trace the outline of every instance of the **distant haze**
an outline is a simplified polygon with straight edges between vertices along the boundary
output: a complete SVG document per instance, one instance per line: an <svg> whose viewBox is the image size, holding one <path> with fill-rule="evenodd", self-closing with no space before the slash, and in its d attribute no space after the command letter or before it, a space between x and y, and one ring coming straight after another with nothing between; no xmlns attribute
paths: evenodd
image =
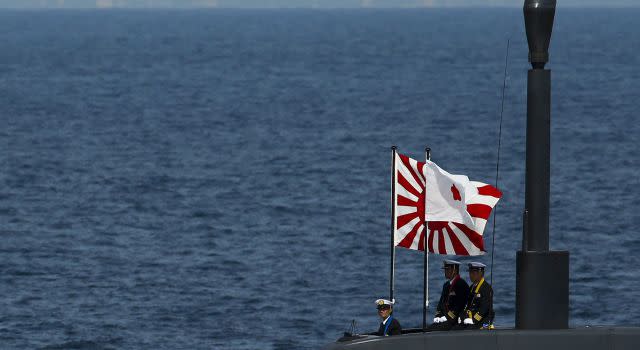
<svg viewBox="0 0 640 350"><path fill-rule="evenodd" d="M452 7L475 6L506 7L522 6L524 0L0 0L0 8L213 8L217 7L226 8L358 8L377 7L392 8L415 7ZM640 5L638 0L558 0L558 7L577 7L636 7Z"/></svg>

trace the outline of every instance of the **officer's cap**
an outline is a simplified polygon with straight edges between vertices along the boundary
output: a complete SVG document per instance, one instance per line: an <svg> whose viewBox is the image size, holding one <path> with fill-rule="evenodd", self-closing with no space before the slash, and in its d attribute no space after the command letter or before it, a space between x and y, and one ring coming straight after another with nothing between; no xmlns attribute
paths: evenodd
<svg viewBox="0 0 640 350"><path fill-rule="evenodd" d="M377 306L378 309L384 309L393 307L394 303L395 305L395 300L391 301L390 301L386 299L377 299L375 302Z"/></svg>
<svg viewBox="0 0 640 350"><path fill-rule="evenodd" d="M443 262L443 269L450 267L458 267L462 264L459 262L454 260L446 259Z"/></svg>
<svg viewBox="0 0 640 350"><path fill-rule="evenodd" d="M484 270L486 266L485 264L478 262L470 262L469 264L468 262L468 267L469 271L484 271Z"/></svg>

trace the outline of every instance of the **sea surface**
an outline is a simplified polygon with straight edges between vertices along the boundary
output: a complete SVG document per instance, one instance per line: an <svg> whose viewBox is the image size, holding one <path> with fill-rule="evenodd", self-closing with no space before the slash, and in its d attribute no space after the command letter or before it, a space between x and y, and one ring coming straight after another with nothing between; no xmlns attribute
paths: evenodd
<svg viewBox="0 0 640 350"><path fill-rule="evenodd" d="M509 50L498 187L505 193L497 208L495 233L492 220L485 231L487 255L459 260L491 262L498 327L514 325L515 253L521 246L524 188L527 49L521 9L111 11L0 11L0 349L316 349L338 338L354 319L360 333L378 329L374 300L388 295L390 214L390 146L397 145L400 152L422 160L425 145L432 148L432 159L446 170L495 184L504 64L508 40ZM551 248L571 250L571 325L640 325L640 233L640 164L639 145L640 40L639 9L561 9L557 11L548 67L552 70ZM422 254L398 248L396 274L396 316L405 328L421 325ZM435 305L443 280L440 256L430 256L430 301Z"/></svg>

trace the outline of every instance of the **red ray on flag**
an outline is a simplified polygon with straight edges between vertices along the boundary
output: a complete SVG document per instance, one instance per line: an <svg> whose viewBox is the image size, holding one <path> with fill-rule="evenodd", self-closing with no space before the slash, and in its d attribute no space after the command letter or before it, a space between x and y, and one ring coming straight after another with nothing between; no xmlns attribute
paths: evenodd
<svg viewBox="0 0 640 350"><path fill-rule="evenodd" d="M466 199L466 209L471 218L473 225L444 221L428 221L428 229L427 244L429 251L435 254L460 255L479 255L484 254L483 232L492 209L496 204L503 194L496 188L487 184L472 181L469 183L477 189L477 194ZM395 215L394 222L395 230L394 235L395 245L410 249L423 251L425 243L424 233L425 209L425 187L424 162L419 162L404 155L397 154L395 162L396 174L395 191L396 195L394 199ZM459 189L452 185L451 194L456 201L462 200Z"/></svg>

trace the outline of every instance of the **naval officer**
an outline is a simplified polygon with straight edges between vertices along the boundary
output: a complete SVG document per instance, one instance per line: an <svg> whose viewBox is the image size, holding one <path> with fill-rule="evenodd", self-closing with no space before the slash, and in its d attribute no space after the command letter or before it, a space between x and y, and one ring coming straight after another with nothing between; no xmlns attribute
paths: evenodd
<svg viewBox="0 0 640 350"><path fill-rule="evenodd" d="M461 278L459 274L460 262L453 260L443 260L443 272L447 280L443 285L441 295L438 303L434 321L427 329L429 331L444 331L449 330L454 326L458 324L458 318L465 307L467 302L467 298L469 291L469 287L465 280Z"/></svg>
<svg viewBox="0 0 640 350"><path fill-rule="evenodd" d="M377 332L373 333L373 335L384 336L390 336L401 335L401 326L399 322L396 318L392 316L393 311L393 307L394 301L390 301L385 299L377 299L376 302L378 313L382 321Z"/></svg>
<svg viewBox="0 0 640 350"><path fill-rule="evenodd" d="M494 315L493 306L493 293L491 285L484 280L484 272L486 265L478 262L472 262L468 264L470 280L472 284L469 289L469 291L466 308L460 316L463 322L452 329L468 329L491 328Z"/></svg>

